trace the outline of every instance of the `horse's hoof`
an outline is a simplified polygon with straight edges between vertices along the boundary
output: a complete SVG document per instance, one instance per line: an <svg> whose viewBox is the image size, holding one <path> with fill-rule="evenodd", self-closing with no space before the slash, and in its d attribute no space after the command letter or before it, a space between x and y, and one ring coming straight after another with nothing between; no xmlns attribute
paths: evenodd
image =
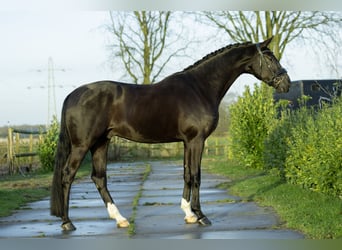
<svg viewBox="0 0 342 250"><path fill-rule="evenodd" d="M64 231L72 231L76 230L76 227L70 222L65 222L67 223L63 223L61 226Z"/></svg>
<svg viewBox="0 0 342 250"><path fill-rule="evenodd" d="M184 218L184 219L187 225L188 224L193 224L197 222L198 220L197 216L193 215L195 216L188 216Z"/></svg>
<svg viewBox="0 0 342 250"><path fill-rule="evenodd" d="M211 221L206 217L205 216L203 217L202 218L198 220L198 223L203 226L208 226L212 225Z"/></svg>
<svg viewBox="0 0 342 250"><path fill-rule="evenodd" d="M122 220L124 221L117 222L117 227L120 228L125 228L129 227L130 224L129 223L127 220Z"/></svg>

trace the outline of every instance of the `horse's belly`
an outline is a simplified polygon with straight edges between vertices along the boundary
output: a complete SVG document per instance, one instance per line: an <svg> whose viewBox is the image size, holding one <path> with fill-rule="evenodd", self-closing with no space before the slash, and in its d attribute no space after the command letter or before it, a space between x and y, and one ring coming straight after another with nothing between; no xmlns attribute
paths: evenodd
<svg viewBox="0 0 342 250"><path fill-rule="evenodd" d="M176 127L175 129L167 125L165 126L158 125L158 122L147 125L143 125L136 127L131 126L127 124L117 125L109 131L109 137L114 136L114 135L120 137L130 140L138 142L147 143L158 143L171 142L180 141Z"/></svg>

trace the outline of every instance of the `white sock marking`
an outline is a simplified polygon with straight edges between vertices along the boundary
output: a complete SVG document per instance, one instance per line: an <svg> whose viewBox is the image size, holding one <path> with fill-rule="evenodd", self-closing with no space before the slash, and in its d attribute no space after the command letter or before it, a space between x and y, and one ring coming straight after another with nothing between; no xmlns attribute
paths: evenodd
<svg viewBox="0 0 342 250"><path fill-rule="evenodd" d="M181 208L185 213L185 218L192 217L196 217L196 215L192 212L191 207L191 206L190 202L188 202L183 198L182 197L181 204Z"/></svg>
<svg viewBox="0 0 342 250"><path fill-rule="evenodd" d="M107 210L109 214L109 217L116 220L118 222L122 222L120 221L128 220L122 216L119 211L115 204L111 203L107 203Z"/></svg>

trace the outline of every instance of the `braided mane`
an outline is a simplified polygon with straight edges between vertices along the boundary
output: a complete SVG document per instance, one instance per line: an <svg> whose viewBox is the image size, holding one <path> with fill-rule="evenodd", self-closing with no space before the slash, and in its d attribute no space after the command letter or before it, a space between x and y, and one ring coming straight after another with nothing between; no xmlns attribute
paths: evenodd
<svg viewBox="0 0 342 250"><path fill-rule="evenodd" d="M247 43L241 43L231 44L215 51L205 56L201 59L196 62L192 65L191 65L184 69L184 71L186 71L192 69L209 60L217 55L225 52L234 48L241 47L246 47L251 45L253 43L249 42L245 42Z"/></svg>

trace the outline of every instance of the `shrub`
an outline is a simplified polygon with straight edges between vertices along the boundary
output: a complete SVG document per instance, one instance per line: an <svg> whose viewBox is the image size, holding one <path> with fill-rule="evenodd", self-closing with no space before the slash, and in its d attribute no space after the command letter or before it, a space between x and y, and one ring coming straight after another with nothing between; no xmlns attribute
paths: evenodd
<svg viewBox="0 0 342 250"><path fill-rule="evenodd" d="M277 170L277 175L284 177L284 172L285 162L287 155L288 149L287 140L290 135L291 121L289 113L285 108L281 107L281 113L280 117L273 122L273 125L270 129L269 135L265 138L264 145L264 169L273 169Z"/></svg>
<svg viewBox="0 0 342 250"><path fill-rule="evenodd" d="M312 115L313 109L306 109L305 102L308 97L304 96L298 101L301 103L301 109L294 111L290 111L287 107L288 103L286 100L282 100L277 103L276 107L279 113L279 117L272 124L274 125L270 128L270 132L265 140L264 153L264 165L266 169L270 169L277 170L280 176L284 177L285 173L285 162L288 155L289 149L289 142L293 141L292 132L294 127L299 126L303 126L307 120L308 116Z"/></svg>
<svg viewBox="0 0 342 250"><path fill-rule="evenodd" d="M305 103L308 97L304 96L301 100L302 107L298 110L292 112L282 109L280 117L277 117L277 106L273 101L271 88L263 84L259 86L255 85L255 89L252 93L247 86L242 97L238 98L237 102L230 106L230 148L229 156L250 167L261 169L270 169L285 178L290 183L296 184L311 190L331 195L342 197L342 100L336 100L332 106L328 106L318 111L305 107Z"/></svg>
<svg viewBox="0 0 342 250"><path fill-rule="evenodd" d="M54 117L41 144L39 145L38 149L38 153L39 157L42 167L43 171L53 171L54 167L54 161L55 153L57 146L59 131L59 125L56 117Z"/></svg>
<svg viewBox="0 0 342 250"><path fill-rule="evenodd" d="M276 111L275 105L273 99L273 89L262 83L261 85L254 85L254 90L252 94L248 86L247 86L243 94L243 96L238 98L237 102L230 106L230 117L231 121L230 128L230 151L231 149L230 155L247 166L260 169L263 168L264 148L264 142L269 133L273 123L275 121Z"/></svg>
<svg viewBox="0 0 342 250"><path fill-rule="evenodd" d="M287 180L292 183L300 185L311 190L337 196L342 196L342 102L338 101L331 107L327 107L315 114L307 114L305 119L297 119L293 126L291 139L287 141L288 147L288 155L285 162L285 172Z"/></svg>

